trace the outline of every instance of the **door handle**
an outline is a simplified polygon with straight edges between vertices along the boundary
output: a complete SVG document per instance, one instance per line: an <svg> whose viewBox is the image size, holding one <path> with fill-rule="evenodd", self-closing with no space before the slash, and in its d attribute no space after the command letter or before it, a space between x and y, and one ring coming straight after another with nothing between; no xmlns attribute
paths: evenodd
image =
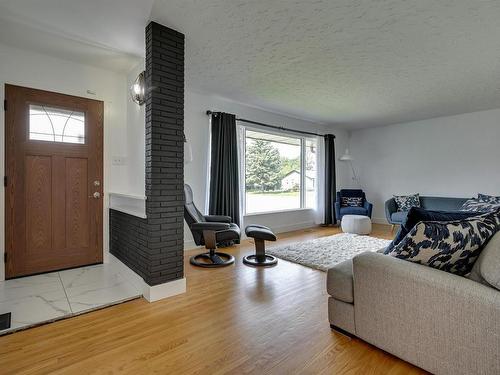
<svg viewBox="0 0 500 375"><path fill-rule="evenodd" d="M99 192L94 192L92 197L95 199L99 199L101 195Z"/></svg>

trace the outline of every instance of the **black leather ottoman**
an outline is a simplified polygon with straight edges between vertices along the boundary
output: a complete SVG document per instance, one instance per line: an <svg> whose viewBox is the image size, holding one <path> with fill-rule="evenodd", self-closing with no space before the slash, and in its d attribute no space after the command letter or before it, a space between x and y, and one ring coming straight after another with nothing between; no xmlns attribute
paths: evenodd
<svg viewBox="0 0 500 375"><path fill-rule="evenodd" d="M265 241L276 241L276 235L272 232L270 228L264 226L258 225L250 225L246 227L245 232L247 236L253 238L255 243L255 254L246 256L243 258L243 262L247 265L256 266L272 266L277 264L277 258L273 256L269 255L265 253Z"/></svg>

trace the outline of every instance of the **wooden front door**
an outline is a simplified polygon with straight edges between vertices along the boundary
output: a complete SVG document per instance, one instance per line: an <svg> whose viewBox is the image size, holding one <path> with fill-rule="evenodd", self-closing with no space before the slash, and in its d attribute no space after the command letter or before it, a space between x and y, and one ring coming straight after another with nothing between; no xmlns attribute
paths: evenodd
<svg viewBox="0 0 500 375"><path fill-rule="evenodd" d="M5 141L6 145L5 210L5 227L6 277L10 278L102 262L103 208L102 198L103 156L103 102L89 99L5 84Z"/></svg>

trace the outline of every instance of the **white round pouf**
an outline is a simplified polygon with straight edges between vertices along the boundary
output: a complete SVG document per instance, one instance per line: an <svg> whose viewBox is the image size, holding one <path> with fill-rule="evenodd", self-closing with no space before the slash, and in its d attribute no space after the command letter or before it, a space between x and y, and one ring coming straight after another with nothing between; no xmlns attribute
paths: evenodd
<svg viewBox="0 0 500 375"><path fill-rule="evenodd" d="M370 217L359 215L343 215L341 222L342 231L346 233L350 233L363 235L370 234L372 229L372 225Z"/></svg>

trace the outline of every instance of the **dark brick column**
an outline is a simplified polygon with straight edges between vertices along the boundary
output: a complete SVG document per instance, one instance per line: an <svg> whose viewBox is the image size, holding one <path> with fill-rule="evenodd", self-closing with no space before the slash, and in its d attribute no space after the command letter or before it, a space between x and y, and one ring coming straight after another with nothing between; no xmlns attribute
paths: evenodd
<svg viewBox="0 0 500 375"><path fill-rule="evenodd" d="M152 21L146 28L146 120L146 179L145 183L147 200L146 205L147 219L143 219L110 209L110 252L141 276L150 285L156 285L183 277L183 206L184 202L183 185L184 174L183 153L184 107L184 35Z"/></svg>

